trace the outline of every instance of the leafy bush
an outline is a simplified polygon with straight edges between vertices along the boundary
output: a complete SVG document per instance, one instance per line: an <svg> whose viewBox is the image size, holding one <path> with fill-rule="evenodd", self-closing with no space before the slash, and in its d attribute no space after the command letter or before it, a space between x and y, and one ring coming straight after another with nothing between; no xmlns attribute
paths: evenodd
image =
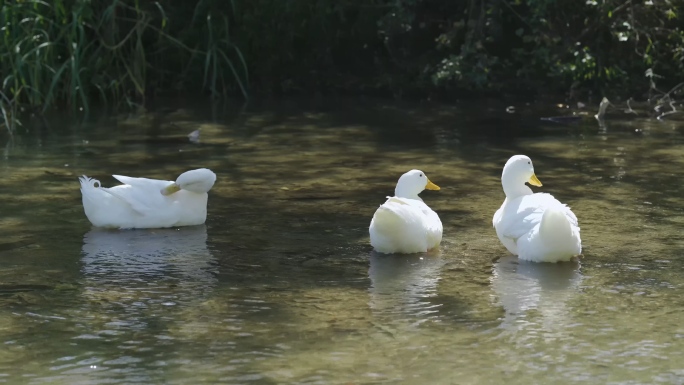
<svg viewBox="0 0 684 385"><path fill-rule="evenodd" d="M95 100L110 106L134 106L161 92L207 93L216 97L237 94L245 98L252 92L282 94L325 92L372 93L418 96L434 93L451 94L482 92L535 92L541 90L550 93L596 90L601 92L647 90L649 80L642 75L650 69L664 86L680 82L684 68L684 33L681 20L684 0L265 0L195 0L191 1L89 0L6 0L0 4L0 69L2 76L0 103L6 125L10 125L20 105L39 112L58 104L87 111Z"/></svg>

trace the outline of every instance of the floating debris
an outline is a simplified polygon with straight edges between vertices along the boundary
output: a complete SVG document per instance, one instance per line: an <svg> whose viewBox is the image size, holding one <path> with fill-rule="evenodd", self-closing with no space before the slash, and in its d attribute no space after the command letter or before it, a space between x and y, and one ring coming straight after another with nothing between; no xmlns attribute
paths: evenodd
<svg viewBox="0 0 684 385"><path fill-rule="evenodd" d="M632 113L636 115L638 115L638 113L632 108L631 103L633 100L634 99L630 97L627 101L626 103L627 105L627 109L623 111L626 113Z"/></svg>
<svg viewBox="0 0 684 385"><path fill-rule="evenodd" d="M563 116L549 117L545 117L539 118L543 121L550 121L555 123L566 124L574 123L578 122L582 120L582 116L578 116L574 115L576 116Z"/></svg>
<svg viewBox="0 0 684 385"><path fill-rule="evenodd" d="M515 106L509 106L504 110L508 113L515 113Z"/></svg>
<svg viewBox="0 0 684 385"><path fill-rule="evenodd" d="M194 131L187 135L189 139L190 142L195 143L199 143L200 141L200 130L202 129L198 129Z"/></svg>
<svg viewBox="0 0 684 385"><path fill-rule="evenodd" d="M22 292L42 290L50 290L54 289L54 286L39 284L0 284L0 294L4 294Z"/></svg>
<svg viewBox="0 0 684 385"><path fill-rule="evenodd" d="M603 120L606 111L609 105L611 104L609 100L605 97L604 97L601 102L600 104L598 113L595 116L596 119L600 121Z"/></svg>
<svg viewBox="0 0 684 385"><path fill-rule="evenodd" d="M660 114L656 119L661 120L666 116L680 112L681 111L678 111L675 105L675 101L674 101L670 99L668 104L671 109L670 111L665 111L661 113ZM660 112L660 107L663 105L659 105L654 108L655 112Z"/></svg>
<svg viewBox="0 0 684 385"><path fill-rule="evenodd" d="M0 243L0 252L9 251L15 250L21 248L34 245L36 243L31 239L25 239L23 240L14 241L12 242Z"/></svg>

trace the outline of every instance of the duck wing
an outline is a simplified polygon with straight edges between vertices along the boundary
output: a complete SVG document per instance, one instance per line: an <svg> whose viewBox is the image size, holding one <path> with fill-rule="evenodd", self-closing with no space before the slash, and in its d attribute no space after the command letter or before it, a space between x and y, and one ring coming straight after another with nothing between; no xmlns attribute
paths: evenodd
<svg viewBox="0 0 684 385"><path fill-rule="evenodd" d="M578 227L578 221L575 215L567 206L559 201L550 194L546 193L537 193L520 197L510 202L503 210L499 227L502 235L515 240L526 234L541 222L541 219L545 210L552 207L563 211L571 224Z"/></svg>
<svg viewBox="0 0 684 385"><path fill-rule="evenodd" d="M137 178L118 175L112 176L124 184L110 188L103 188L103 190L126 203L135 211L142 215L147 215L158 212L168 206L168 200L161 194L160 190L175 182L143 178Z"/></svg>

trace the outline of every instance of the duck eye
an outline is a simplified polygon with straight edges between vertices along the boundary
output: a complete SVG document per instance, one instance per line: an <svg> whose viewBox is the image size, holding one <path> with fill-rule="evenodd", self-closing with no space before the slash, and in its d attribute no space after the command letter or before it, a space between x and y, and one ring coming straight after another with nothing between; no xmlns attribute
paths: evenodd
<svg viewBox="0 0 684 385"><path fill-rule="evenodd" d="M422 172L419 176L419 177L423 177L423 176Z"/></svg>
<svg viewBox="0 0 684 385"><path fill-rule="evenodd" d="M530 163L532 162L528 161L528 165L532 164Z"/></svg>

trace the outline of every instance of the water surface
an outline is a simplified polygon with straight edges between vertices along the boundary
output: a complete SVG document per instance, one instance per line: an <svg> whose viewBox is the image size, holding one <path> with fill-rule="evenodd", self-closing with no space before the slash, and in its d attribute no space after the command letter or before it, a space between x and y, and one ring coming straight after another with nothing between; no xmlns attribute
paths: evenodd
<svg viewBox="0 0 684 385"><path fill-rule="evenodd" d="M541 112L520 105L514 115L495 105L424 105L363 101L275 103L240 111L212 112L202 108L169 108L162 112L102 119L86 124L31 121L11 140L3 136L0 232L0 382L76 384L121 383L347 384L352 383L462 384L604 383L609 384L684 383L683 266L681 231L684 221L681 181L684 173L684 125L645 118L612 119L602 128L592 119L568 126L538 120ZM183 170L209 166L219 177L210 194L207 225L177 229L118 231L92 229L82 211L77 176L86 174L109 186L116 184L111 174L173 179ZM517 152L531 156L544 190L571 206L579 218L585 253L579 264L542 265L518 262L499 244L490 221L503 199L499 178L504 162ZM424 170L443 190L423 192L423 199L441 215L445 230L441 251L428 255L388 256L372 253L366 230L374 211L393 190L399 174L413 168ZM190 143L185 135L201 127L201 143Z"/></svg>

